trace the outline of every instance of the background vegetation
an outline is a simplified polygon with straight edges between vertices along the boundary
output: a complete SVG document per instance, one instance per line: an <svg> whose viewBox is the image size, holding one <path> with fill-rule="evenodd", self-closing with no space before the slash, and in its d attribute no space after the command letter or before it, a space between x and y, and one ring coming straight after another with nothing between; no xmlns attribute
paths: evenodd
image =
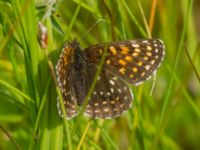
<svg viewBox="0 0 200 150"><path fill-rule="evenodd" d="M200 51L199 47L200 23L199 19L200 15L200 2L197 0L151 0L101 0L97 1L91 0L36 1L30 0L0 0L0 142L0 149L38 149L45 150L50 149L54 150L65 149L134 149L160 149L165 150L196 149L200 149L200 79L199 75L200 71ZM166 49L166 54L163 62L157 73L157 76L152 96L150 96L153 80L152 79L137 87L132 87L135 97L132 108L121 116L115 119L105 120L96 119L92 120L84 116L77 117L71 120L62 120L58 115L56 104L56 87L52 79L50 71L51 62L53 62L54 66L64 42L67 40L71 41L74 38L78 38L83 48L95 43L106 42L117 40L144 38L148 38L150 34L154 37L160 38L164 41ZM46 50L41 49L37 40L37 24L39 20L47 27L48 33L48 46ZM82 38L83 35L97 20L98 24L94 27ZM47 59L46 55L47 51L50 55Z"/></svg>

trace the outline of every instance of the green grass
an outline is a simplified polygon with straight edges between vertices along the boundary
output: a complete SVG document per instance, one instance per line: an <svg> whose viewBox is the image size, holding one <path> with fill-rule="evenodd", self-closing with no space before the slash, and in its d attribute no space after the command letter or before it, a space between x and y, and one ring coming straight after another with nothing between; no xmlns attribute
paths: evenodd
<svg viewBox="0 0 200 150"><path fill-rule="evenodd" d="M0 0L0 101L0 149L38 149L45 150L50 149L54 150L65 149L92 149L96 150L107 149L156 149L167 150L196 149L200 149L200 80L199 82L200 65L199 40L197 34L199 32L197 14L195 13L200 9L198 0L186 0L176 1L172 0L164 1L158 1L154 0L150 1L138 0L118 0L114 1L75 0L57 2L53 5L40 1L26 0L12 0L8 1ZM163 39L166 48L164 60L157 73L155 85L152 96L150 95L153 83L153 78L138 86L131 86L134 96L132 108L116 119L103 120L98 118L94 120L81 115L70 120L64 118L60 118L58 114L56 98L61 93L52 77L54 74L54 67L57 61L61 48L66 40L70 41L76 38L80 39L81 48L85 48L96 43L149 37L153 37ZM47 27L48 33L48 46L45 50L40 48L37 39L37 24L39 20ZM94 27L90 28L95 22L99 22ZM60 95L60 103L62 108L62 99ZM102 70L99 66L97 74ZM93 86L89 93L88 98L92 91ZM103 65L103 58L100 65ZM152 3L156 4L153 8ZM61 112L65 113L64 108Z"/></svg>

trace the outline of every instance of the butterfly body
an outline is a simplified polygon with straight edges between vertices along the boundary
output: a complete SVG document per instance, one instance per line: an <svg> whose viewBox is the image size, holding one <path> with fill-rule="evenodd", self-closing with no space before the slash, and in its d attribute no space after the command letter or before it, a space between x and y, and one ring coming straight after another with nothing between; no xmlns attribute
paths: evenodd
<svg viewBox="0 0 200 150"><path fill-rule="evenodd" d="M105 60L97 81L94 90L86 107L85 114L91 117L98 118L112 118L120 115L131 106L133 96L127 84L128 83L137 85L149 78L158 68L163 58L164 52L164 45L159 39L146 39L144 40L141 39L137 40L133 40L100 44L97 44L89 47L82 51L79 44L76 40L70 43L66 43L56 66L56 72L58 77L58 81L64 101L64 104L67 111L67 118L71 118L78 114L79 109L82 105L84 100L88 93L94 80L100 62L104 52L106 50Z"/></svg>
<svg viewBox="0 0 200 150"><path fill-rule="evenodd" d="M82 105L83 101L87 94L86 88L87 80L86 74L87 66L85 56L83 52L81 50L78 44L77 47L74 51L74 54L72 58L70 63L69 76L69 82L71 83L70 87L71 91L71 96L72 94L75 98L77 102L77 105L80 106Z"/></svg>

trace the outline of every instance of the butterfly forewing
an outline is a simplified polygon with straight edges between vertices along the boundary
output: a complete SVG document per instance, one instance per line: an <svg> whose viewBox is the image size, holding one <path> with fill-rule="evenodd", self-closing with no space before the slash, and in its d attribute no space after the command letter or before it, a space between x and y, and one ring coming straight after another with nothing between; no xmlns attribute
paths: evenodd
<svg viewBox="0 0 200 150"><path fill-rule="evenodd" d="M164 45L162 41L157 39L140 39L138 40L134 40L117 42L113 42L106 44L100 44L92 46L84 50L87 56L87 57L90 62L97 63L101 60L101 56L104 50L107 48L107 55L105 60L104 67L125 80L130 83L134 84L138 84L149 78L156 69L157 69L161 62L164 54Z"/></svg>

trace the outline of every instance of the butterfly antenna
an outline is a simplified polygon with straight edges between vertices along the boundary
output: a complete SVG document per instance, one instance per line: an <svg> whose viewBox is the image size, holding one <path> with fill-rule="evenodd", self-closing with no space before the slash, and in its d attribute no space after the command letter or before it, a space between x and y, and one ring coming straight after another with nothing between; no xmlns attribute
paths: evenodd
<svg viewBox="0 0 200 150"><path fill-rule="evenodd" d="M154 73L154 79L151 90L150 95L151 97L155 86L156 78L156 70Z"/></svg>
<svg viewBox="0 0 200 150"><path fill-rule="evenodd" d="M92 28L98 24L100 22L106 20L103 18L101 18L97 20L85 33L81 36L80 40L88 33L90 32Z"/></svg>

